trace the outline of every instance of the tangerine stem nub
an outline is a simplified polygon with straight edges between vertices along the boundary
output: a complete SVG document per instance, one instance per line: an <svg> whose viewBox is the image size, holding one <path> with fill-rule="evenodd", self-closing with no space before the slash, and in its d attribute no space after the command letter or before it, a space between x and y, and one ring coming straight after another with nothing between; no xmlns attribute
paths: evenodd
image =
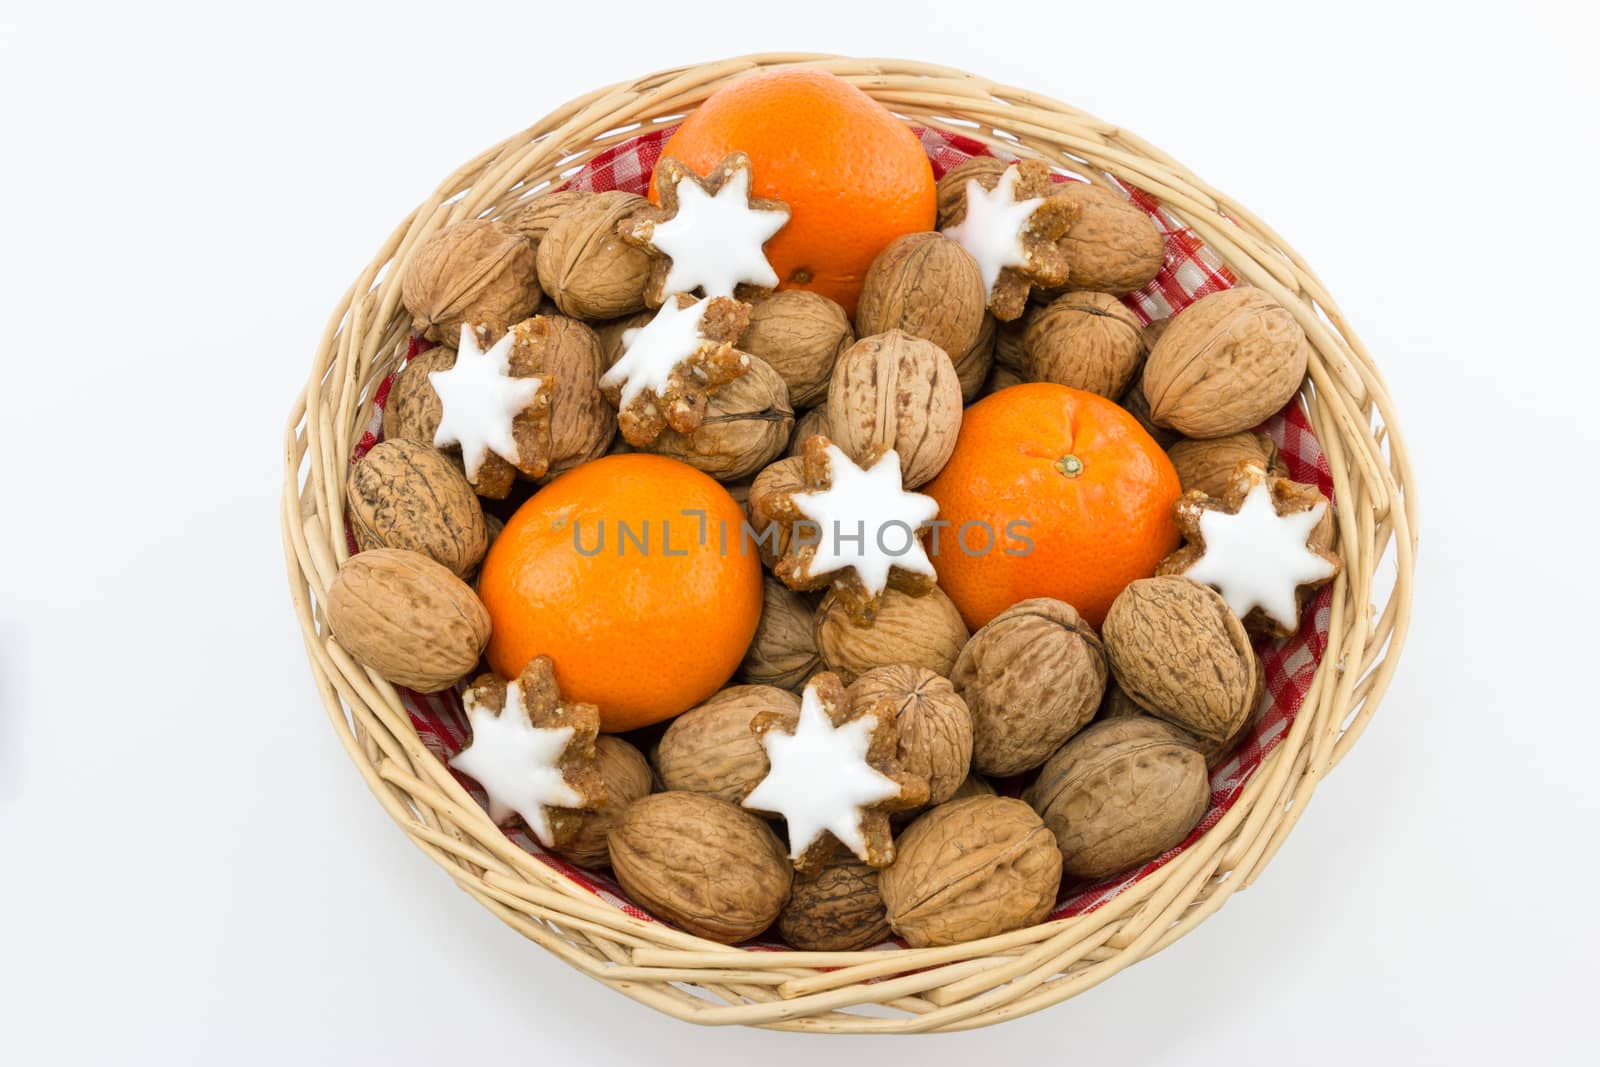
<svg viewBox="0 0 1600 1067"><path fill-rule="evenodd" d="M1067 454L1053 465L1055 469L1066 477L1074 478L1083 472L1084 465L1080 458L1075 455Z"/></svg>

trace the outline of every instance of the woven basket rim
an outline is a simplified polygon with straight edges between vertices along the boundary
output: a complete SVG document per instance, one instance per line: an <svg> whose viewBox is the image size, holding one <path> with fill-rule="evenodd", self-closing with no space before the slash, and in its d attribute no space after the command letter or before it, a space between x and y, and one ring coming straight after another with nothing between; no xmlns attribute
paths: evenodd
<svg viewBox="0 0 1600 1067"><path fill-rule="evenodd" d="M1026 1014L1079 993L1177 940L1257 877L1288 834L1319 781L1350 749L1374 713L1398 662L1409 621L1416 540L1416 496L1410 462L1382 376L1311 269L1267 225L1139 138L1058 101L952 69L916 61L789 53L751 56L674 68L582 95L457 169L397 228L336 307L286 431L282 525L291 592L315 681L336 733L375 795L410 838L467 891L514 929L623 994L684 1020L828 1032L908 1032L973 1028ZM403 354L410 324L399 303L398 277L415 247L439 227L464 218L499 214L561 182L596 153L681 116L720 85L761 70L796 65L830 70L914 121L976 139L1012 154L1033 155L1101 182L1111 176L1148 191L1220 253L1242 282L1261 287L1293 311L1313 344L1312 367L1302 399L1333 472L1344 576L1335 584L1328 646L1292 728L1256 770L1230 812L1180 856L1093 911L955 947L830 953L731 949L628 914L594 897L512 844L421 742L391 685L356 664L328 632L319 604L347 551L343 531L344 470L377 385ZM1392 558L1392 585L1373 588L1385 557ZM855 1013L866 1004L894 1010L892 1017Z"/></svg>

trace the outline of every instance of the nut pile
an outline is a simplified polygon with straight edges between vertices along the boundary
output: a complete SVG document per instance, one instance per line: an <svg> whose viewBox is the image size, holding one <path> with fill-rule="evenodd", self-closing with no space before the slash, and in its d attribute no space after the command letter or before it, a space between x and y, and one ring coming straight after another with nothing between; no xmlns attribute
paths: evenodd
<svg viewBox="0 0 1600 1067"><path fill-rule="evenodd" d="M498 220L463 221L432 234L412 258L401 291L417 333L438 345L414 357L392 383L380 443L349 469L345 512L357 546L322 603L332 633L348 654L387 682L428 693L459 686L478 672L492 623L472 583L500 524L537 488L611 451L651 451L708 473L743 502L766 568L761 619L737 672L720 691L658 728L595 736L596 708L563 697L543 656L515 679L478 676L464 692L475 736L453 765L487 789L496 820L520 823L576 865L608 870L641 907L701 937L732 944L767 934L802 949L849 950L897 937L914 946L954 944L1041 922L1068 883L1117 875L1184 842L1209 806L1209 772L1247 731L1266 694L1253 640L1293 632L1309 592L1338 574L1331 507L1314 487L1289 482L1258 425L1296 395L1306 374L1310 345L1293 315L1260 290L1242 287L1201 298L1166 324L1145 325L1118 297L1147 285L1163 265L1163 237L1142 211L1100 186L1053 181L1045 165L974 158L938 182L939 228L894 239L870 266L854 317L826 296L780 287L759 251L789 216L785 203L748 197L750 161L736 154L702 175L669 158L661 206L629 193L547 192ZM950 460L967 404L1023 382L1049 382L1116 400L1166 447L1185 493L1177 508L1185 542L1159 569L1126 587L1097 631L1069 602L1026 597L972 632L937 582L919 493ZM905 521L919 550L887 561L830 555L803 537L803 526L867 499ZM716 203L757 236L737 254L695 246L685 213ZM1282 562L1271 574L1250 569L1261 558ZM996 243L993 219L1016 220Z"/></svg>

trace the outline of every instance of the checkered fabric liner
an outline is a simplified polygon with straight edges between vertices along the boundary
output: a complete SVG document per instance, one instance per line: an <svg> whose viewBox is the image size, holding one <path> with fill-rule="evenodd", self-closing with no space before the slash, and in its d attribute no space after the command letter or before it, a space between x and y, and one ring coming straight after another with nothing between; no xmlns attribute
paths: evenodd
<svg viewBox="0 0 1600 1067"><path fill-rule="evenodd" d="M1221 819L1237 799L1249 777L1289 730L1327 645L1332 591L1325 588L1309 603L1298 635L1282 641L1262 640L1255 645L1265 669L1269 689L1252 731L1231 757L1211 772L1211 808L1184 844L1131 871L1095 883L1065 882L1053 919L1089 912L1168 862ZM1166 238L1166 262L1157 277L1144 289L1122 299L1145 322L1171 316L1204 295L1232 287L1237 280L1220 258L1148 193L1122 184L1123 194L1149 214ZM601 152L572 177L565 188L587 191L623 190L643 194L671 128L650 132ZM1332 474L1305 412L1296 400L1259 428L1276 443L1292 480L1315 484L1332 499ZM458 690L430 695L398 690L423 743L443 761L467 744L470 733ZM632 915L653 922L658 920L631 902L616 883L604 874L581 869L546 851L519 826L505 831L515 843L578 885ZM974 155L1004 155L973 139L929 128L916 129L938 177ZM381 413L393 379L392 375L375 390L373 417L351 456L354 463L381 438ZM407 359L431 345L413 337ZM463 777L462 782L482 804L483 795L474 782ZM784 948L779 942L752 942L752 948ZM1080 179L1058 174L1062 181Z"/></svg>

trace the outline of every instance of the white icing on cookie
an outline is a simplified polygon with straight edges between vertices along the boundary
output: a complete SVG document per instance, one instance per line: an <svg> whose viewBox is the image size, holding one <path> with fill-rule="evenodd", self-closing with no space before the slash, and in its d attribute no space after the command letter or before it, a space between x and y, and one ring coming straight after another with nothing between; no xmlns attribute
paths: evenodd
<svg viewBox="0 0 1600 1067"><path fill-rule="evenodd" d="M514 339L510 331L486 352L480 349L474 329L463 324L456 360L450 369L431 372L428 379L441 403L441 418L432 443L437 447L460 444L467 476L474 479L488 453L492 451L514 466L519 463L518 447L513 432L512 421L532 404L544 383L537 377L516 378L509 375L509 360Z"/></svg>
<svg viewBox="0 0 1600 1067"><path fill-rule="evenodd" d="M451 767L475 779L488 794L490 817L499 825L514 813L520 816L545 848L554 843L546 807L578 807L584 799L566 782L558 763L574 733L573 727L534 728L526 711L520 680L508 683L504 710L498 715L477 700L473 689L468 689L463 702L473 732L470 745L448 761Z"/></svg>
<svg viewBox="0 0 1600 1067"><path fill-rule="evenodd" d="M652 319L643 326L625 331L622 336L622 355L600 380L602 387L621 385L620 405L625 408L648 388L660 397L667 390L670 377L677 366L692 357L706 340L701 331L710 299L702 299L686 308L679 308L677 300L670 297Z"/></svg>
<svg viewBox="0 0 1600 1067"><path fill-rule="evenodd" d="M750 174L748 167L736 168L714 196L707 194L700 184L686 176L677 185L677 211L673 218L655 225L649 241L672 260L664 286L670 304L671 294L701 290L709 297L733 295L737 284L744 283L770 288L778 286L779 278L764 254L763 247L790 219L787 210L756 209L749 204Z"/></svg>
<svg viewBox="0 0 1600 1067"><path fill-rule="evenodd" d="M1199 514L1198 525L1204 544L1204 552L1184 576L1215 587L1240 619L1258 607L1284 630L1293 630L1298 622L1297 586L1327 579L1335 570L1334 564L1308 548L1307 540L1327 509L1322 500L1309 510L1278 516L1270 490L1264 480L1257 480L1246 495L1236 515L1208 509Z"/></svg>
<svg viewBox="0 0 1600 1067"><path fill-rule="evenodd" d="M803 692L799 717L793 735L773 728L760 737L770 764L770 772L743 801L744 807L779 814L786 819L791 859L796 859L825 832L830 832L864 862L868 854L861 823L863 808L898 795L899 785L870 766L866 758L877 721L874 715L863 716L835 728L812 683Z"/></svg>
<svg viewBox="0 0 1600 1067"><path fill-rule="evenodd" d="M1020 173L1017 164L1012 164L1002 174L994 189L987 190L975 179L966 183L966 214L962 222L943 231L944 235L956 241L972 255L978 264L986 293L992 291L1002 269L1008 267L1018 268L1026 266L1023 232L1032 214L1044 201L1041 197L1014 201L1015 189Z"/></svg>
<svg viewBox="0 0 1600 1067"><path fill-rule="evenodd" d="M899 459L892 449L865 471L836 445L827 446L831 475L831 488L791 494L795 507L819 528L816 554L808 562L805 578L853 567L868 592L876 596L884 592L891 567L933 577L936 572L916 531L937 517L938 503L929 496L904 490Z"/></svg>

